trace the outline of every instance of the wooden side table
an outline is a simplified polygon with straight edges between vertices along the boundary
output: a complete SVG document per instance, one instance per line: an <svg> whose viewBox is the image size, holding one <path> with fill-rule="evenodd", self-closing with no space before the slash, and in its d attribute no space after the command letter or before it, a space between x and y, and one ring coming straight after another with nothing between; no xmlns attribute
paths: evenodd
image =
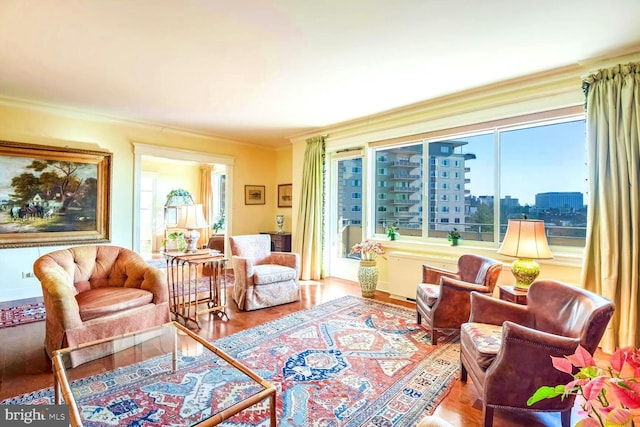
<svg viewBox="0 0 640 427"><path fill-rule="evenodd" d="M499 285L499 299L507 301L514 303L523 305L527 305L527 292L525 291L518 290L513 286Z"/></svg>
<svg viewBox="0 0 640 427"><path fill-rule="evenodd" d="M168 265L167 271L170 294L170 310L176 320L182 320L185 325L191 320L200 328L198 315L203 313L212 312L223 318L228 317L225 310L226 304L226 259L218 252L207 249L192 253L174 252L168 251L163 253ZM203 295L200 291L199 267L207 269L209 273L208 284L208 289ZM201 308L200 304L206 304L206 308Z"/></svg>
<svg viewBox="0 0 640 427"><path fill-rule="evenodd" d="M271 250L278 252L291 252L291 241L292 237L291 233L284 233L280 234L277 232L262 232L259 234L269 234L271 239Z"/></svg>

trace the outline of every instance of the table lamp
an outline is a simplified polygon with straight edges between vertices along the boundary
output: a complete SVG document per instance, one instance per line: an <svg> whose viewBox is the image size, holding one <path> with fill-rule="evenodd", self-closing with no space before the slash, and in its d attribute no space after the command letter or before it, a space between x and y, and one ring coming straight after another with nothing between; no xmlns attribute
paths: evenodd
<svg viewBox="0 0 640 427"><path fill-rule="evenodd" d="M185 234L185 239L187 243L186 253L194 253L198 250L197 245L200 235L199 231L197 229L209 227L205 219L203 211L203 206L200 204L190 204L188 205L182 205L181 208L179 221L177 227L189 230Z"/></svg>
<svg viewBox="0 0 640 427"><path fill-rule="evenodd" d="M545 236L544 224L543 220L517 219L508 220L508 225L505 237L498 251L501 254L519 258L512 262L511 271L516 279L515 289L527 291L531 284L538 276L540 271L540 266L534 259L549 259L553 258Z"/></svg>

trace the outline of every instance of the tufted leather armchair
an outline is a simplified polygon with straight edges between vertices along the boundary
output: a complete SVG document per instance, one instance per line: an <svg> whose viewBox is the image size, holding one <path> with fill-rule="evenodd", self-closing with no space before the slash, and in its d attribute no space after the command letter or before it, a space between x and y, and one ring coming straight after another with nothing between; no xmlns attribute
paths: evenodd
<svg viewBox="0 0 640 427"><path fill-rule="evenodd" d="M169 321L168 292L165 273L148 265L137 253L123 247L104 245L86 245L52 252L39 257L34 264L34 272L41 283L46 313L45 350L50 357L55 350L66 347L74 347L87 342L112 337L153 327ZM74 366L101 355L84 353L75 357Z"/></svg>
<svg viewBox="0 0 640 427"><path fill-rule="evenodd" d="M571 395L564 399L546 399L529 407L526 402L541 385L552 386L568 383L573 377L552 367L551 356L560 357L573 354L579 343L593 355L614 311L614 305L607 299L585 290L553 280L540 280L533 283L528 292L527 305L519 305L477 293L471 293L471 311L469 321L461 326L461 381L466 382L469 375L483 401L484 427L492 426L494 408L523 411L561 412L562 427L569 427L572 408L575 396Z"/></svg>
<svg viewBox="0 0 640 427"><path fill-rule="evenodd" d="M417 323L421 326L423 317L426 325L431 330L431 343L436 346L438 329L458 329L462 323L468 321L470 309L470 292L477 291L491 295L497 282L503 266L499 261L476 255L468 254L461 256L458 260L458 271L456 272L426 265L423 265L423 283L418 285L416 297Z"/></svg>
<svg viewBox="0 0 640 427"><path fill-rule="evenodd" d="M233 297L240 310L254 310L300 300L300 287L299 283L300 267L300 259L299 254L286 252L271 252L271 239L269 234L230 236L230 245L235 278Z"/></svg>

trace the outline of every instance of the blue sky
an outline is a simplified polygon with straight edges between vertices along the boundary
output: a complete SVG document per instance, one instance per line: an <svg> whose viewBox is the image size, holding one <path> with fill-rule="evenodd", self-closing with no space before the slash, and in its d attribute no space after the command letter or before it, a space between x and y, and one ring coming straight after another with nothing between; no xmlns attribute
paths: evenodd
<svg viewBox="0 0 640 427"><path fill-rule="evenodd" d="M585 144L585 121L581 120L531 128L501 132L500 162L501 166L501 198L507 195L518 198L521 204L535 204L535 193L556 191L565 192L583 192L587 204L586 193L588 189ZM459 138L470 143L463 147L464 151L475 154L477 159L468 161L466 165L472 170L465 176L471 180L467 187L473 196L493 195L494 171L493 134L479 136Z"/></svg>

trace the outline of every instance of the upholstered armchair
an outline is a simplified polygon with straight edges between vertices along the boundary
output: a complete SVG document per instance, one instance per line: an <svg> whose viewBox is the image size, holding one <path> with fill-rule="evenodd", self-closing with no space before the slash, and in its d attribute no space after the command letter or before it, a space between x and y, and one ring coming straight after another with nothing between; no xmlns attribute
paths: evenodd
<svg viewBox="0 0 640 427"><path fill-rule="evenodd" d="M553 280L540 280L533 283L528 292L527 305L519 305L477 293L471 293L471 311L469 321L461 326L461 381L466 382L469 375L483 402L484 427L492 426L494 409L529 411L561 412L562 427L569 427L574 396L570 395L564 399L545 399L529 407L526 402L540 386L553 386L567 383L572 380L571 376L552 367L551 356L560 357L573 354L579 343L593 355L614 311L614 306L609 300L585 290Z"/></svg>
<svg viewBox="0 0 640 427"><path fill-rule="evenodd" d="M165 273L148 265L137 253L121 247L104 245L89 245L54 251L42 256L34 262L34 271L42 286L46 315L45 350L50 357L55 350L66 347L74 347L87 342L112 337L153 327L169 321L168 290ZM78 364L101 356L94 354L77 355L74 364Z"/></svg>
<svg viewBox="0 0 640 427"><path fill-rule="evenodd" d="M432 345L437 345L438 329L459 329L461 325L469 320L470 304L470 292L475 291L490 295L492 294L502 269L502 264L498 261L481 256L468 254L461 256L458 260L458 271L456 272L426 265L423 265L423 283L418 284L416 296L417 324L421 325L424 317L424 324L430 329Z"/></svg>
<svg viewBox="0 0 640 427"><path fill-rule="evenodd" d="M230 236L230 246L235 278L233 297L239 309L249 311L296 301L300 299L300 287L299 283L300 265L299 253L271 252L271 242L269 234Z"/></svg>

